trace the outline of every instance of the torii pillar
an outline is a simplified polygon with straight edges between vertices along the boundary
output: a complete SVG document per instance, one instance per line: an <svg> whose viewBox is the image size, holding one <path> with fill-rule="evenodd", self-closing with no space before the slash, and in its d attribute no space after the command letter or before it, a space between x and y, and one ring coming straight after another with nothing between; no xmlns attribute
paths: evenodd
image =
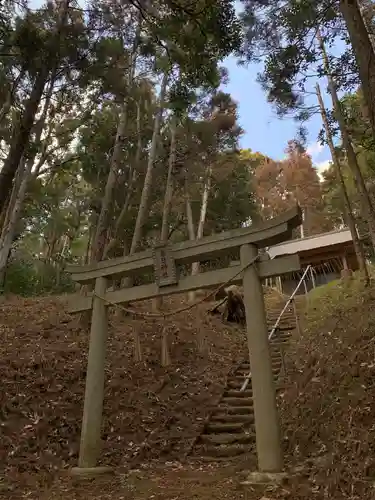
<svg viewBox="0 0 375 500"><path fill-rule="evenodd" d="M281 473L283 466L281 444L281 437L276 400L276 394L268 336L268 330L262 284L257 268L257 264L252 264L244 271L243 282L247 329L247 336L250 361L254 408L257 453L258 459L258 469L260 473ZM251 263L256 257L258 251L256 245L243 245L240 250L241 266L245 266Z"/></svg>

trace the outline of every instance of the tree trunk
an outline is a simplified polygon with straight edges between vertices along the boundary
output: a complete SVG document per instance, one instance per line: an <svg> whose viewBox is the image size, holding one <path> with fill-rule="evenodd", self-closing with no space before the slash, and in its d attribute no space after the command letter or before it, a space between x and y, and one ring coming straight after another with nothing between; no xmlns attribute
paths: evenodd
<svg viewBox="0 0 375 500"><path fill-rule="evenodd" d="M195 231L193 217L190 198L191 197L187 196L185 201L186 207L186 211L187 223L189 240L194 241L195 239Z"/></svg>
<svg viewBox="0 0 375 500"><path fill-rule="evenodd" d="M34 124L35 118L47 80L48 72L46 69L42 69L35 80L30 97L27 102L19 126L15 128L12 135L10 149L8 155L0 172L0 211L2 211L7 200L8 194L11 190L13 181L22 157L28 144L32 128Z"/></svg>
<svg viewBox="0 0 375 500"><path fill-rule="evenodd" d="M127 116L128 106L127 108L128 100L124 104L123 112L119 124L111 165L111 170L114 162L115 166L114 176L107 180L108 190L110 193L109 197L111 196L116 179L116 175L121 154L121 140L126 128ZM133 82L135 73L136 63L141 31L142 21L142 16L139 12L137 27L133 42L131 57L131 66L128 79L128 87L130 88ZM102 258L109 253L110 248L114 245L116 239L108 244L106 249L105 245L106 241L104 234L106 232L108 224L105 222L100 229L97 228L95 241L99 248L97 252L101 259ZM131 192L131 185L129 187L126 200L124 206L116 223L115 232L116 236L123 219L126 214L130 200ZM138 146L137 150L137 154L140 153L139 147L140 135L140 120L141 116L140 104L138 101L137 112ZM133 182L133 178L132 167L130 167L129 179ZM108 213L102 218L106 219L109 214L109 204L107 210ZM136 166L139 162L138 155L136 161ZM101 234L97 234L99 230ZM116 150L116 144L118 147Z"/></svg>
<svg viewBox="0 0 375 500"><path fill-rule="evenodd" d="M161 366L166 367L170 365L171 364L171 360L169 351L168 340L168 331L165 325L162 329L161 338Z"/></svg>
<svg viewBox="0 0 375 500"><path fill-rule="evenodd" d="M193 215L191 206L191 202L189 190L189 183L188 172L186 169L185 174L184 190L185 204L185 209L187 222L188 236L188 237L190 241L194 241L195 239L195 231Z"/></svg>
<svg viewBox="0 0 375 500"><path fill-rule="evenodd" d="M18 222L24 199L26 192L27 185L33 163L29 161L25 166L23 162L20 163L20 173L19 171L20 184L16 181L14 185L10 203L9 206L11 210L7 221L5 221L0 240L0 275L5 271L14 237L17 223Z"/></svg>
<svg viewBox="0 0 375 500"><path fill-rule="evenodd" d="M168 241L169 231L169 220L171 209L173 194L173 171L176 159L176 122L175 117L172 117L170 129L170 145L168 169L167 178L164 201L163 209L161 230L160 241L164 243ZM160 309L163 303L163 297L156 297L154 303L154 309Z"/></svg>
<svg viewBox="0 0 375 500"><path fill-rule="evenodd" d="M49 107L50 106L56 75L56 71L53 72L50 83L45 99L42 109L41 115L39 119L32 127L30 134L33 133L35 134L34 143L36 146L40 141L41 137L45 124ZM3 213L6 217L2 217L0 223L0 227L4 227L3 226L7 218L7 213L13 209L10 203L10 198L9 193L2 207ZM36 155L36 148L34 148L33 154L28 158L27 163L27 169L28 169L33 167ZM24 170L24 166L25 165L21 166L22 161L25 162L21 158L20 163L20 170ZM16 177L19 170L17 169ZM19 189L19 185L17 189ZM12 181L13 184L13 178Z"/></svg>
<svg viewBox="0 0 375 500"><path fill-rule="evenodd" d="M134 342L134 361L137 362L141 362L143 357L142 356L142 350L141 345L139 332L135 329L133 332Z"/></svg>
<svg viewBox="0 0 375 500"><path fill-rule="evenodd" d="M90 261L90 253L91 243L93 232L92 228L90 225L89 229L87 241L83 263L83 265L87 265Z"/></svg>
<svg viewBox="0 0 375 500"><path fill-rule="evenodd" d="M127 120L127 105L126 101L122 106L119 119L114 147L110 165L110 168L105 188L105 191L102 203L92 247L92 261L97 262L101 260L103 256L106 243L106 239L110 213L112 202L112 196L115 185L122 152L122 143L126 128Z"/></svg>
<svg viewBox="0 0 375 500"><path fill-rule="evenodd" d="M109 253L117 242L119 230L124 220L128 210L133 192L133 187L136 179L140 164L143 143L142 142L141 117L141 104L142 103L138 102L137 107L137 129L138 139L137 150L134 165L129 165L128 186L125 201L120 213L118 217L115 225L113 237L111 238L109 242L106 246L103 253L103 259L107 258Z"/></svg>
<svg viewBox="0 0 375 500"><path fill-rule="evenodd" d="M25 70L22 68L18 76L15 80L10 91L9 91L5 101L0 110L0 124L2 123L4 119L7 115L11 108L14 103L15 97L16 92L19 85L25 74Z"/></svg>
<svg viewBox="0 0 375 500"><path fill-rule="evenodd" d="M330 130L326 111L322 97L319 84L317 82L316 87L316 91L323 123L329 148L331 153L332 162L336 171L337 180L339 184L346 219L353 241L354 247L360 270L363 274L364 277L367 283L369 278L363 247L358 235L356 228L355 220L352 212L350 200L348 196L343 175L341 170L340 165L333 142Z"/></svg>
<svg viewBox="0 0 375 500"><path fill-rule="evenodd" d="M202 200L200 212L200 216L197 230L196 239L197 241L203 237L204 228L206 217L208 201L210 191L211 187L211 167L209 167L208 170L205 182L202 196ZM199 273L199 262L197 262L192 264L192 275L195 275Z"/></svg>
<svg viewBox="0 0 375 500"><path fill-rule="evenodd" d="M203 236L205 222L206 218L208 202L209 195L211 187L211 183L212 179L211 180L212 169L209 165L206 177L203 190L199 221L196 236L196 240L200 240ZM199 274L200 266L199 262L194 262L192 265L192 269L191 274L195 275ZM189 300L191 301L195 299L195 294L193 291L189 296Z"/></svg>
<svg viewBox="0 0 375 500"><path fill-rule="evenodd" d="M110 169L108 176L101 208L91 250L91 262L97 262L103 259L105 251L108 255L108 248L106 252L106 248L110 212L112 201L112 194L116 182L117 174L122 153L122 142L126 131L128 107L128 100L126 99L123 104L121 109L114 147L111 160ZM133 43L131 57L131 61L128 79L128 91L132 84L134 78L141 26L141 16L139 16L139 20ZM88 324L88 317L85 315L81 315L81 321L83 325Z"/></svg>
<svg viewBox="0 0 375 500"><path fill-rule="evenodd" d="M10 236L6 237L8 227L9 227L12 216L12 212L15 207L17 198L21 185L25 169L25 161L21 160L20 164L15 177L12 190L8 198L6 206L4 206L1 216L0 246L0 256L3 255L4 263L0 272L0 284L1 288L4 288L5 282L6 270L11 249L12 241L9 242ZM8 252L7 250L3 247L8 247ZM14 241L14 234L12 239Z"/></svg>
<svg viewBox="0 0 375 500"><path fill-rule="evenodd" d="M164 103L165 97L169 74L166 72L163 77L160 93L158 106L155 117L153 133L145 178L138 212L129 254L134 255L141 240L143 226L147 213L149 199L151 192L153 173L157 150L157 145L160 129L164 107Z"/></svg>
<svg viewBox="0 0 375 500"><path fill-rule="evenodd" d="M109 219L112 202L112 194L116 182L118 170L122 152L122 143L126 128L127 120L127 102L124 102L121 108L114 146L111 160L110 167L100 211L91 247L90 258L91 263L100 261L103 257L107 240ZM90 323L89 311L85 313L81 313L80 322L84 328L88 328ZM85 294L92 291L92 285L88 285L83 288Z"/></svg>
<svg viewBox="0 0 375 500"><path fill-rule="evenodd" d="M176 125L175 118L172 118L171 129L170 128L171 137L169 157L169 161L165 194L164 201L162 220L161 234L160 238L162 242L166 242L168 240L169 228L169 218L171 209L173 194L173 169L175 164L176 158Z"/></svg>
<svg viewBox="0 0 375 500"><path fill-rule="evenodd" d="M0 172L0 212L2 212L7 199L8 194L12 189L12 184L21 160L24 154L29 141L32 128L34 124L36 114L51 70L56 70L57 65L56 62L59 56L61 33L61 29L65 25L69 8L69 0L64 0L59 6L59 17L56 28L55 35L52 39L50 49L54 51L54 56L49 57L45 62L34 81L30 96L25 105L24 111L20 120L19 126L14 129L11 140L9 152L7 157Z"/></svg>
<svg viewBox="0 0 375 500"><path fill-rule="evenodd" d="M133 186L135 181L135 171L131 166L129 174L129 182L126 197L124 204L116 221L114 230L113 235L109 240L105 247L103 254L103 261L109 257L109 254L117 242L120 229L123 222L129 209Z"/></svg>
<svg viewBox="0 0 375 500"><path fill-rule="evenodd" d="M367 220L369 227L369 231L372 244L375 251L375 211L365 184L363 176L358 164L356 154L355 154L347 128L344 115L342 109L337 93L336 86L330 72L329 63L323 40L318 32L317 35L321 49L330 92L335 116L339 126L342 138L343 146L346 151L349 168L352 172L356 186L360 194L360 200L363 213Z"/></svg>
<svg viewBox="0 0 375 500"><path fill-rule="evenodd" d="M188 187L188 179L186 174L185 183L185 203L187 223L188 232L188 236L190 241L194 241L195 239L195 232L194 223L191 205L190 197ZM192 303L195 299L195 295L194 291L190 291L189 293L188 291L188 301Z"/></svg>
<svg viewBox="0 0 375 500"><path fill-rule="evenodd" d="M375 55L371 40L359 5L358 0L340 0L340 10L345 21L358 68L365 102L367 109L367 114L371 125L374 138L375 138Z"/></svg>
<svg viewBox="0 0 375 500"><path fill-rule="evenodd" d="M142 233L143 225L147 215L148 205L152 186L153 172L157 151L157 146L161 125L165 98L169 75L166 71L162 80L158 106L155 115L153 133L144 183L142 191L140 203L134 229L129 255L133 255L136 251L142 237ZM122 280L122 285L124 288L132 286L132 281L131 277L127 277Z"/></svg>
<svg viewBox="0 0 375 500"><path fill-rule="evenodd" d="M1 236L7 227L8 227L12 212L14 208L18 194L22 181L26 165L25 159L21 159L21 161L16 173L15 180L14 178L13 186L12 190L9 195L6 207L4 209L2 220L0 235Z"/></svg>
<svg viewBox="0 0 375 500"><path fill-rule="evenodd" d="M302 240L305 236L304 223L305 225L305 209L302 208L302 222L300 226L300 237Z"/></svg>

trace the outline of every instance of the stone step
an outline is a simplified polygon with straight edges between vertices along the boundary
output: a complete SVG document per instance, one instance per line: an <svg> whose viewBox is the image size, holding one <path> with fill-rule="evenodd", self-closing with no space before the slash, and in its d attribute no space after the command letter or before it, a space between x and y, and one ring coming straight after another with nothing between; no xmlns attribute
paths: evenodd
<svg viewBox="0 0 375 500"><path fill-rule="evenodd" d="M246 362L239 366L236 371L230 374L229 377L232 376L236 376L239 371L248 371L250 368L250 363ZM282 360L282 352L281 354L279 350L278 352L275 353L275 357L271 355L271 362L276 363L277 363Z"/></svg>
<svg viewBox="0 0 375 500"><path fill-rule="evenodd" d="M253 415L253 406L251 402L251 405L247 405L243 404L244 405L228 406L230 407L220 405L216 407L216 411L221 415L247 415L245 416Z"/></svg>
<svg viewBox="0 0 375 500"><path fill-rule="evenodd" d="M224 445L220 446L210 445L206 445L204 448L204 454L210 458L210 460L214 460L217 458L224 458L228 457L228 458L248 453L254 448L254 444L232 444L230 445Z"/></svg>
<svg viewBox="0 0 375 500"><path fill-rule="evenodd" d="M272 349L279 349L281 344L284 348L285 348L287 344L288 344L292 341L291 340L290 338L274 338L270 344L271 351L272 353Z"/></svg>
<svg viewBox="0 0 375 500"><path fill-rule="evenodd" d="M230 378L236 377L240 375L245 374L247 375L251 369L251 368L250 364L242 367L239 367L236 372L232 374ZM280 355L279 354L277 358L272 358L271 356L271 363L273 368L276 368L282 365L282 356Z"/></svg>
<svg viewBox="0 0 375 500"><path fill-rule="evenodd" d="M208 423L205 428L204 433L205 434L231 433L239 433L243 432L244 426L245 425L241 422L218 423L214 422L216 423Z"/></svg>
<svg viewBox="0 0 375 500"><path fill-rule="evenodd" d="M244 392L240 390L251 369L249 361L246 357L243 362L229 373L226 387L219 405L213 408L211 417L199 439L194 453L202 461L229 461L239 455L254 453L255 443L255 425L253 402L253 393L250 379ZM279 377L283 364L283 355L296 327L294 311L287 311L283 317L269 342L272 367L275 380L279 381ZM284 304L279 304L274 312L270 311L268 315L268 330L270 334Z"/></svg>
<svg viewBox="0 0 375 500"><path fill-rule="evenodd" d="M242 382L238 381L228 381L227 386L230 390L240 390L242 386L244 379L242 379ZM247 389L251 388L251 381L250 381L247 387Z"/></svg>
<svg viewBox="0 0 375 500"><path fill-rule="evenodd" d="M228 378L228 382L239 382L248 376L250 370L247 370L242 372L237 372L236 376L232 376L229 380ZM274 375L278 375L279 371L280 371L281 363L280 364L274 365L273 364L272 370Z"/></svg>
<svg viewBox="0 0 375 500"><path fill-rule="evenodd" d="M290 329L290 330L294 330L295 326L295 320L292 318L286 318L288 319L279 323L276 329L276 331L284 331ZM274 322L269 322L268 329L270 333L273 329L277 319L276 317Z"/></svg>
<svg viewBox="0 0 375 500"><path fill-rule="evenodd" d="M251 367L250 365L246 365L246 366L239 368L232 374L228 377L228 381L232 378L234 378L244 374L249 375L247 374L251 371ZM276 358L271 358L271 363L272 367L276 368L282 364L282 358L281 354Z"/></svg>
<svg viewBox="0 0 375 500"><path fill-rule="evenodd" d="M286 302L282 303L278 303L278 304L268 308L266 312L267 317L269 316L273 317L274 316L279 317L281 312L284 308L286 304ZM292 305L288 305L288 306L283 313L282 317L281 318L285 317L283 316L289 314L294 314L294 309Z"/></svg>
<svg viewBox="0 0 375 500"><path fill-rule="evenodd" d="M251 407L251 410L249 413L245 414L230 414L222 413L222 412L214 414L211 418L211 422L220 422L227 423L232 422L248 424L253 424L254 422L254 415Z"/></svg>
<svg viewBox="0 0 375 500"><path fill-rule="evenodd" d="M236 380L233 379L235 378L234 376L231 380L231 382L235 382L239 383L241 378L243 382L243 380L248 377L249 371L250 370L246 370L246 371L237 372L236 375ZM274 375L278 375L281 367L282 365L282 363L277 364L279 365L272 365L273 367L273 371Z"/></svg>
<svg viewBox="0 0 375 500"><path fill-rule="evenodd" d="M272 340L273 338L282 337L291 337L293 334L293 328L291 329L276 330L272 335L270 339ZM271 333L270 331L269 333Z"/></svg>
<svg viewBox="0 0 375 500"><path fill-rule="evenodd" d="M242 387L243 383L244 383L248 376L248 372L242 374L240 374L234 379L228 381L227 385L228 389L233 390L237 390L239 391ZM279 376L282 369L281 365L280 367L279 367L275 370L273 370L274 379L277 380ZM250 377L245 390L252 390L252 384L251 377Z"/></svg>
<svg viewBox="0 0 375 500"><path fill-rule="evenodd" d="M234 378L238 377L247 376L251 370L249 366L248 368L240 369L236 371L236 373L230 378Z"/></svg>
<svg viewBox="0 0 375 500"><path fill-rule="evenodd" d="M286 304L285 303L283 304L279 304L276 306L268 309L266 313L266 317L276 317L276 319L280 317L280 313L284 308ZM292 305L286 308L283 313L281 317L281 319L282 319L287 316L293 316L294 314L294 309Z"/></svg>
<svg viewBox="0 0 375 500"><path fill-rule="evenodd" d="M274 353L277 346L277 343L281 341L284 342L290 342L290 337L272 337L272 338L269 343L271 355L272 354Z"/></svg>
<svg viewBox="0 0 375 500"><path fill-rule="evenodd" d="M253 402L252 398L244 397L237 398L229 397L223 397L221 401L223 405L244 407L243 406L253 407Z"/></svg>
<svg viewBox="0 0 375 500"><path fill-rule="evenodd" d="M273 363L282 362L283 357L282 354L279 349L277 351L276 349L272 355L271 353L271 362Z"/></svg>
<svg viewBox="0 0 375 500"><path fill-rule="evenodd" d="M202 462L211 464L215 462L216 463L220 462L221 463L230 463L233 457L215 457L206 455L203 453L207 453L205 449L204 448L200 449L197 444L195 450L195 454L190 456L189 455L189 460L201 464Z"/></svg>
<svg viewBox="0 0 375 500"><path fill-rule="evenodd" d="M290 335L276 336L276 335L272 337L269 342L270 347L272 350L272 346L276 343L276 344L280 342L288 343L291 342L292 338Z"/></svg>
<svg viewBox="0 0 375 500"><path fill-rule="evenodd" d="M277 327L275 331L275 333L280 332L278 333L284 332L291 331L295 330L296 326L296 322L292 320L286 320L288 321L281 322ZM275 322L273 322L269 323L268 330L269 333L273 330L276 319Z"/></svg>
<svg viewBox="0 0 375 500"><path fill-rule="evenodd" d="M271 353L271 359L272 363L277 363L282 360L282 355L279 349L275 349L274 353ZM250 363L246 362L243 363L243 364L238 367L236 371L231 373L229 376L234 376L238 374L238 372L243 371L249 371L250 367Z"/></svg>
<svg viewBox="0 0 375 500"><path fill-rule="evenodd" d="M192 456L191 455L190 460L195 460L199 463L210 463L208 464L216 463L220 463L225 464L231 463L232 460L236 458L236 456L217 456L212 456L202 454L207 452L205 451L198 451L197 456ZM238 456L242 456L242 455L250 453L251 449L251 445L241 445L248 448L247 450L245 447L245 451L237 455Z"/></svg>
<svg viewBox="0 0 375 500"><path fill-rule="evenodd" d="M289 340L285 341L280 341L278 340L274 342L274 350L277 351L279 355L282 354L284 354L286 350L290 344L290 342Z"/></svg>
<svg viewBox="0 0 375 500"><path fill-rule="evenodd" d="M250 366L249 362L245 362L247 363L244 363L240 366L239 366L235 372L230 375L235 376L236 376L239 370L245 370L245 371L249 370Z"/></svg>
<svg viewBox="0 0 375 500"><path fill-rule="evenodd" d="M296 322L296 319L293 312L285 311L283 315L282 314L279 324L276 326L280 326L288 322L292 324ZM270 313L265 317L267 317L267 321L268 325L272 328L278 319L279 319L280 313L275 314L271 313Z"/></svg>
<svg viewBox="0 0 375 500"><path fill-rule="evenodd" d="M253 443L255 439L254 431L250 433L246 433L236 434L232 433L212 434L205 434L201 435L200 439L202 443L209 444L214 444L218 445L225 444L232 444L236 443L243 444Z"/></svg>
<svg viewBox="0 0 375 500"><path fill-rule="evenodd" d="M296 323L294 322L289 321L284 323L279 324L273 334L274 335L294 332L296 328ZM273 331L274 325L268 327L268 335Z"/></svg>
<svg viewBox="0 0 375 500"><path fill-rule="evenodd" d="M223 395L225 397L247 397L252 398L253 394L253 391L250 389L246 388L246 390L242 391L238 390L234 390L230 389L231 390L225 390L225 391Z"/></svg>
<svg viewBox="0 0 375 500"><path fill-rule="evenodd" d="M248 374L248 372L245 373L247 374L241 375L240 374L232 377L227 381L233 383L241 384L243 383L245 378Z"/></svg>
<svg viewBox="0 0 375 500"><path fill-rule="evenodd" d="M274 355L271 355L271 362L278 362L283 360L284 354L278 346L278 347L277 351L275 348L274 353Z"/></svg>
<svg viewBox="0 0 375 500"><path fill-rule="evenodd" d="M271 345L276 339L290 339L292 336L293 335L289 332L285 332L279 333L281 332L275 332L271 338L270 341Z"/></svg>

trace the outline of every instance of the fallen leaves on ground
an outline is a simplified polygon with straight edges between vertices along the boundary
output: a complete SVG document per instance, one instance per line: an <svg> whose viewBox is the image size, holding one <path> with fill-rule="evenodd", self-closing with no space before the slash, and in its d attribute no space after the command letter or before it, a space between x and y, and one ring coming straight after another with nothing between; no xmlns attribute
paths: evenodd
<svg viewBox="0 0 375 500"><path fill-rule="evenodd" d="M281 398L281 415L287 459L297 472L291 493L293 500L315 498L363 500L374 498L375 492L375 325L375 286L366 289L357 279L347 282L340 282L334 287L327 288L327 292L317 290L317 297L312 294L305 318L305 327L301 337L295 339L287 353L287 369L286 388Z"/></svg>
<svg viewBox="0 0 375 500"><path fill-rule="evenodd" d="M103 463L117 465L116 476L81 482L60 471L76 463L81 422L87 350L87 332L82 332L76 320L65 314L62 302L50 299L28 300L14 299L0 305L2 338L0 365L2 376L0 411L2 437L0 460L8 465L0 484L0 498L47 500L160 500L258 499L322 500L369 500L374 498L375 462L375 335L375 286L366 289L355 280L346 284L340 283L312 296L304 321L302 337L295 336L287 352L285 389L279 396L288 478L280 487L240 487L248 465L240 460L227 464L180 463L180 459L223 387L226 375L234 361L243 357L245 343L243 333L222 324L219 318L206 316L206 305L169 319L167 325L171 349L172 367L160 367L160 321L112 317L107 359ZM133 335L136 330L141 335L143 363L133 361ZM276 305L279 298L268 289L267 302ZM174 310L181 305L181 298L175 298L166 305ZM202 332L205 336L206 354L198 353L197 344L202 345ZM146 311L150 304L136 306Z"/></svg>
<svg viewBox="0 0 375 500"><path fill-rule="evenodd" d="M169 318L165 321L126 317L121 319L116 312L111 315L107 352L102 463L122 467L127 467L153 460L173 460L184 455L193 439L200 431L206 415L221 393L227 374L234 362L245 355L245 335L238 329L224 326L219 319L206 314L207 304L199 307ZM33 475L54 476L59 469L77 465L88 347L88 333L82 330L77 320L64 312L64 302L57 299L13 299L0 304L2 342L0 348L0 367L2 378L0 393L0 413L1 429L0 462L6 466L0 489L13 488L15 482L19 485ZM160 339L163 326L167 327L172 365L163 369L160 363L161 343ZM134 331L140 334L143 360L138 363L134 361ZM181 306L181 296L166 302L165 307L174 310ZM150 310L151 304L146 303L134 306L140 310ZM197 343L202 347L204 352L198 352Z"/></svg>

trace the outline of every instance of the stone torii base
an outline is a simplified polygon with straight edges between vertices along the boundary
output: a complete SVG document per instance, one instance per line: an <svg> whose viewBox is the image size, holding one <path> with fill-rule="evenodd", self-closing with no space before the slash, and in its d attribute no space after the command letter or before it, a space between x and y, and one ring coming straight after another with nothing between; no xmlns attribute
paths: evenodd
<svg viewBox="0 0 375 500"><path fill-rule="evenodd" d="M90 479L99 476L107 475L111 475L115 472L113 467L105 466L98 466L94 467L86 467L88 468L80 467L74 467L70 469L70 474L75 477L83 479Z"/></svg>

